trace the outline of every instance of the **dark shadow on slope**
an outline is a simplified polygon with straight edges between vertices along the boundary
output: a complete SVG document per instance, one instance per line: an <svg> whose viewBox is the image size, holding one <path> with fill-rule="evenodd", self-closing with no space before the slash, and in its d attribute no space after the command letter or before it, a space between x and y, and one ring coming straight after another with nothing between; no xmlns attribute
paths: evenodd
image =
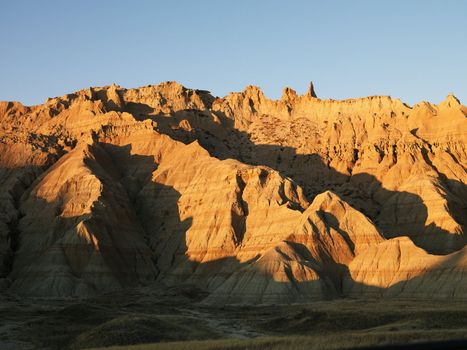
<svg viewBox="0 0 467 350"><path fill-rule="evenodd" d="M318 154L297 154L295 149L287 146L256 144L247 133L236 129L232 120L220 112L200 111L191 109L176 112L170 115L145 115L156 122L158 131L184 143L189 143L196 140L215 157L221 159L233 158L245 163L255 165L265 165L280 172L282 176L289 177L303 188L306 196L311 200L318 194L327 190L333 190L355 208L370 217L386 237L408 236L420 247L431 253L438 254L446 254L461 249L467 241L464 235L446 231L432 223L427 226L428 210L422 199L417 195L406 192L391 191L384 188L374 176L366 173L361 173L349 176L336 170ZM465 202L457 196L467 192L467 185L454 180L444 179L443 186L448 198L448 204L453 216L465 232ZM394 207L390 222L385 216L390 210L391 202L404 203L401 207ZM137 117L141 120L145 118L142 114ZM404 215L406 221L400 221ZM383 208L385 215L380 215ZM148 105L145 111L151 110ZM410 215L406 214L405 210L409 211ZM145 109L139 106L140 111Z"/></svg>
<svg viewBox="0 0 467 350"><path fill-rule="evenodd" d="M0 278L4 278L8 276L12 268L15 253L19 246L19 235L18 224L23 215L21 213L19 209L20 198L27 189L44 170L45 167L35 166L31 165L17 168L0 168L0 185L5 192L3 193L0 204L0 228L3 232L0 238Z"/></svg>
<svg viewBox="0 0 467 350"><path fill-rule="evenodd" d="M325 224L329 227L333 229L337 232L342 236L352 252L353 254L355 251L355 246L354 242L350 239L349 234L345 231L341 229L339 223L337 219L333 214L326 212L320 209L317 213L318 215Z"/></svg>
<svg viewBox="0 0 467 350"><path fill-rule="evenodd" d="M326 251L319 245L319 241L316 242L318 252L318 256L314 256L310 251L311 247L307 247L305 244L291 240L287 240L287 242L303 259L309 263L311 267L315 270L320 278L324 290L328 291L329 295L329 299L337 297L344 297L345 295L343 287L343 281L345 278L349 278L350 274L347 266L343 264L336 262L330 254L330 253ZM335 294L331 295L333 291ZM320 261L316 260L319 258Z"/></svg>
<svg viewBox="0 0 467 350"><path fill-rule="evenodd" d="M185 254L186 250L186 233L191 225L191 218L182 220L179 215L178 203L180 198L180 193L172 187L156 182L152 178L153 172L157 169L158 165L153 156L133 154L131 145L117 145L106 143L99 143L100 147L106 150L118 172L118 181L127 193L132 211L133 221L144 231L144 239L147 245L151 250L152 259L156 272L155 279L162 280L165 272L188 260Z"/></svg>
<svg viewBox="0 0 467 350"><path fill-rule="evenodd" d="M78 216L70 216L69 212L64 213L68 192L83 196L89 196L86 179L74 184L73 180L64 184L63 191L57 193L58 197L55 201L49 202L32 194L30 188L19 204L19 209L24 215L18 223L19 247L10 277L13 283L12 287L17 293L49 297L83 295L139 285L152 282L156 278L152 260L152 253L144 241L145 235L126 190L120 182L121 176L112 159L102 145L95 144L89 148L92 156L83 159L85 165L101 183L99 198L93 202L90 211ZM44 177L62 165L59 161L56 166L43 174ZM68 206L68 211L81 204L79 201ZM149 163L146 156L142 161ZM123 150L129 153L130 147Z"/></svg>
<svg viewBox="0 0 467 350"><path fill-rule="evenodd" d="M463 228L467 226L467 201L465 200L467 197L467 185L460 182L456 180L450 179L435 166L432 162L429 157L428 151L426 148L422 148L421 152L424 159L427 164L439 174L439 177L443 187L453 194L457 195L454 200L448 201L447 204L450 211L455 219ZM453 158L456 163L461 164L450 152L447 153Z"/></svg>
<svg viewBox="0 0 467 350"><path fill-rule="evenodd" d="M109 155L115 168L118 169L118 180L125 189L132 203L136 200L137 195L145 183L151 181L152 173L158 168L153 156L148 156L132 154L132 147L130 144L121 146L114 145L109 143L98 143Z"/></svg>
<svg viewBox="0 0 467 350"><path fill-rule="evenodd" d="M185 234L191 225L191 218L180 221L178 203L180 195L174 188L152 181L152 172L158 168L153 156L132 154L131 145L118 146L104 143L96 143L91 146L92 157L83 159L86 166L102 184L100 196L92 205L90 213L77 216L63 215L65 197L74 186L64 188L62 194L58 193L57 200L50 202L31 194L32 187L20 191L28 193L17 204L17 210L23 214L10 229L11 250L5 259L10 268L4 274L13 281L12 290L17 294L50 297L60 297L83 296L151 283L163 279L163 273L188 260L186 256ZM84 238L78 231L80 227L91 234L92 238ZM86 183L77 182L78 190L86 194ZM103 266L93 267L97 260L96 254L102 258ZM85 284L89 286L86 292L78 284ZM118 285L111 286L113 277L118 281ZM31 247L29 242L36 242L37 248ZM41 175L46 176L52 169ZM87 239L96 240L97 244Z"/></svg>
<svg viewBox="0 0 467 350"><path fill-rule="evenodd" d="M386 238L391 238L403 236L408 236L416 245L433 254L448 254L458 250L464 247L466 243L466 237L461 234L447 231L433 223L426 225L428 214L428 210L422 199L417 195L403 191L390 191L381 186L381 183L374 178L374 176L365 173L362 173L351 176L350 183L362 192L366 191L373 199L380 209L378 215L370 217ZM456 201L456 197L451 195L448 189L444 189L452 202ZM459 183L460 186L465 187L467 185ZM454 218L458 217L450 211ZM462 225L462 220L457 222ZM345 194L342 198L346 199Z"/></svg>
<svg viewBox="0 0 467 350"><path fill-rule="evenodd" d="M132 114L136 119L146 119L147 115L153 112L153 108L152 108L146 104L142 103L130 102L126 102L125 107L125 108L127 112Z"/></svg>
<svg viewBox="0 0 467 350"><path fill-rule="evenodd" d="M65 152L64 147L73 147L75 144L67 139L60 139L52 135L40 135L29 132L25 135L21 135L24 131L19 131L20 136L18 137L8 133L0 136L0 143L2 146L2 152L10 153L6 158L6 165L0 167L0 187L2 192L0 195L0 278L5 278L11 270L15 253L18 248L19 240L18 223L23 215L19 209L21 197L41 174L54 164ZM17 161L23 166L12 166L9 160ZM26 149L25 154L20 156L17 152L22 152ZM2 165L5 159L1 159L2 155L0 155Z"/></svg>

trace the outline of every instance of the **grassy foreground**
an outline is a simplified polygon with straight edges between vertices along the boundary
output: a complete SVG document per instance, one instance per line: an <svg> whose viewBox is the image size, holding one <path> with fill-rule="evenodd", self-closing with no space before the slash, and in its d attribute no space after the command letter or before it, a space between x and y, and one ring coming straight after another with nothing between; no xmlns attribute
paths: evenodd
<svg viewBox="0 0 467 350"><path fill-rule="evenodd" d="M125 346L116 346L101 348L93 348L88 350L279 350L286 349L290 350L327 349L348 349L356 347L373 346L376 344L382 345L395 344L405 344L416 341L429 341L461 339L467 338L467 331L463 329L459 330L441 331L411 331L394 333L386 332L377 332L369 334L346 334L323 336L294 336L272 337L262 337L251 339L230 339L175 342L159 343Z"/></svg>
<svg viewBox="0 0 467 350"><path fill-rule="evenodd" d="M21 349L66 350L96 349L161 350L209 350L220 349L224 350L337 349L427 341L467 339L467 303L429 300L374 300L344 299L297 305L230 306L208 307L197 303L202 297L190 290L150 290L129 291L107 295L85 300L30 300L11 297L0 299L0 349L17 350Z"/></svg>

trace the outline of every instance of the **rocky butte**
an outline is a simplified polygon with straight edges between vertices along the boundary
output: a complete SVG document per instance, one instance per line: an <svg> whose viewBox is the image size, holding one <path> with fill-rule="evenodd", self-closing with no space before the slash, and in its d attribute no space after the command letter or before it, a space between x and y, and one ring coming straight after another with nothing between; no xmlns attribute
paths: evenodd
<svg viewBox="0 0 467 350"><path fill-rule="evenodd" d="M301 95L286 87L280 100L269 100L258 87L249 86L244 90L218 99L205 90L188 89L175 82L168 82L129 90L115 85L84 90L48 100L43 105L25 106L18 102L0 102L0 290L4 293L36 297L83 297L140 286L167 286L194 285L206 291L205 304L263 304L305 302L343 297L467 299L467 171L467 109L452 94L438 105L422 102L411 107L386 95L344 100L322 100L316 96L312 83L307 94Z"/></svg>

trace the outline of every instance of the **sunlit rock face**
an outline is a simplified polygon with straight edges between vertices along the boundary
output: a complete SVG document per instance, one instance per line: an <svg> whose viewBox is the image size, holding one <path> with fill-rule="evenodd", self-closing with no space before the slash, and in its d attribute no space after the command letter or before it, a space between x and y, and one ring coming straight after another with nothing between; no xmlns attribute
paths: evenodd
<svg viewBox="0 0 467 350"><path fill-rule="evenodd" d="M207 291L206 304L259 304L305 302L341 297L467 298L465 251L467 215L466 108L451 94L439 106L424 101L412 107L384 95L338 101L318 99L313 86L303 96L286 87L280 100L269 100L258 87L249 86L243 91L218 99L205 90L188 89L175 82L168 82L129 90L116 85L83 90L28 107L18 102L0 102L0 287L3 292L42 297L83 297L133 287L194 285Z"/></svg>

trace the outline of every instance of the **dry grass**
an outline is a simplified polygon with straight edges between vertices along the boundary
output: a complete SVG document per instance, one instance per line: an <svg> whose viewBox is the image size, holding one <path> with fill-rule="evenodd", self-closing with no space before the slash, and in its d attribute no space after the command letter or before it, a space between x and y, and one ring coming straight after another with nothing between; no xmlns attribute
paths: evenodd
<svg viewBox="0 0 467 350"><path fill-rule="evenodd" d="M2 316L0 323L0 348L19 349L24 348L59 349L83 349L92 348L140 350L215 349L231 350L238 349L335 349L410 342L467 338L467 308L465 303L457 302L412 301L340 300L312 303L305 305L271 306L228 306L213 308L199 306L193 298L179 295L175 290L166 295L149 292L140 292L112 295L85 301L75 301L1 300L0 309Z"/></svg>
<svg viewBox="0 0 467 350"><path fill-rule="evenodd" d="M174 342L112 347L88 349L89 350L281 350L285 349L289 350L348 349L355 347L395 344L406 344L415 341L430 341L460 339L465 339L467 336L467 330L451 330L449 331L419 331L415 332L409 331L396 333L384 332L377 332L369 334L334 334L326 336L295 336L273 337L263 337L252 339L230 339L199 341Z"/></svg>
<svg viewBox="0 0 467 350"><path fill-rule="evenodd" d="M156 316L140 314L131 314L115 318L79 335L75 340L71 346L72 349L80 349L99 346L105 346L117 344L123 345L144 343L173 341L195 339L211 339L217 336L206 327L201 324L193 326L196 320L174 316Z"/></svg>

